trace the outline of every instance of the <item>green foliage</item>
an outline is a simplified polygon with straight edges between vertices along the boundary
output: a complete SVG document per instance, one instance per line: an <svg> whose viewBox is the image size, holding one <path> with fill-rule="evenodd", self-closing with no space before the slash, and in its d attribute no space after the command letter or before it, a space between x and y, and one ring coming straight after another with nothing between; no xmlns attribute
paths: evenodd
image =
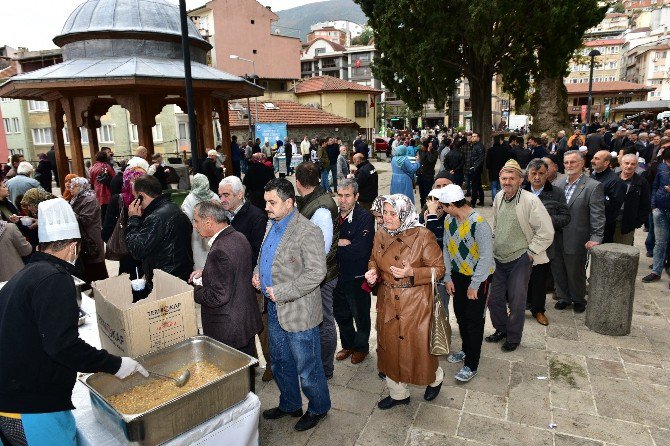
<svg viewBox="0 0 670 446"><path fill-rule="evenodd" d="M373 62L373 72L412 109L417 110L431 98L439 109L443 107L458 79L466 77L470 86L474 126L485 131L491 128L490 113L491 79L496 74L503 75L504 89L522 103L530 86L530 79L540 74L563 75L574 50L580 46L584 31L600 22L604 16L607 6L599 7L597 0L555 0L551 3L531 0L355 0L367 16L374 32L375 44L382 55Z"/></svg>
<svg viewBox="0 0 670 446"><path fill-rule="evenodd" d="M625 13L625 7L623 3L624 2L619 1L612 3L612 12L617 13Z"/></svg>
<svg viewBox="0 0 670 446"><path fill-rule="evenodd" d="M373 39L373 32L371 28L369 27L365 27L365 28L361 34L361 35L356 37L351 40L351 44L354 45L369 45L371 40Z"/></svg>

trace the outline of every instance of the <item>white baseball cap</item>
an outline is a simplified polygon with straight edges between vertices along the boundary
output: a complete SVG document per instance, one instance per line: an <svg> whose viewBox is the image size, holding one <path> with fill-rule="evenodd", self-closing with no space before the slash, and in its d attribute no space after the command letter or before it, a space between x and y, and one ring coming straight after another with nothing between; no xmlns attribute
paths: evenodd
<svg viewBox="0 0 670 446"><path fill-rule="evenodd" d="M580 146L578 150L583 153L588 151L588 150L587 146Z"/></svg>
<svg viewBox="0 0 670 446"><path fill-rule="evenodd" d="M442 189L433 189L429 192L428 197L433 197L437 199L438 200L440 200L442 193Z"/></svg>
<svg viewBox="0 0 670 446"><path fill-rule="evenodd" d="M453 203L461 200L465 199L464 193L460 186L453 184L449 184L439 190L440 193L439 198L440 202L447 204Z"/></svg>
<svg viewBox="0 0 670 446"><path fill-rule="evenodd" d="M81 238L79 227L75 214L68 202L61 198L56 198L44 201L38 204L38 238L40 243Z"/></svg>

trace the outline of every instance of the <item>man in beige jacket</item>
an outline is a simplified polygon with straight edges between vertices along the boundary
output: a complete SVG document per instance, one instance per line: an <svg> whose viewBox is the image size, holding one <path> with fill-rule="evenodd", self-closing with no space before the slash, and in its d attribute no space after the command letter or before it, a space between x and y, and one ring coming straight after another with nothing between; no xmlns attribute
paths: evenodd
<svg viewBox="0 0 670 446"><path fill-rule="evenodd" d="M546 249L553 243L554 231L550 216L538 197L520 187L523 181L523 172L516 160L509 160L500 171L500 179L502 190L496 195L493 206L494 214L494 243L493 247L496 266L492 281L489 309L495 333L486 338L486 342L498 342L507 337L501 349L506 352L515 350L520 343L524 324L528 285L533 264L548 263ZM509 302L509 314L506 299L506 294Z"/></svg>

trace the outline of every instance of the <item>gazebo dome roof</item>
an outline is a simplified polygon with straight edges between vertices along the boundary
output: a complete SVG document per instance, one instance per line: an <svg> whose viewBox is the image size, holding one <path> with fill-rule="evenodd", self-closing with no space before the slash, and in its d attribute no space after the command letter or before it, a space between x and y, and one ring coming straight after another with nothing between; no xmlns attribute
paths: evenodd
<svg viewBox="0 0 670 446"><path fill-rule="evenodd" d="M178 6L169 3L165 0L87 0L76 8L70 15L63 27L61 34L53 39L56 44L60 46L67 43L80 40L88 40L92 34L104 33L147 34L144 38L152 41L151 35L181 36L180 14ZM200 34L191 20L188 21L190 43L211 48L209 44Z"/></svg>

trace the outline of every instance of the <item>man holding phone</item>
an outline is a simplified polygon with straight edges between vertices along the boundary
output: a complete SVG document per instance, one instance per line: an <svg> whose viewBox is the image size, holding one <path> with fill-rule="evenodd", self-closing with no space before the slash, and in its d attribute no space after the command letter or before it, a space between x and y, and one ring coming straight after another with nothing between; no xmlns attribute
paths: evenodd
<svg viewBox="0 0 670 446"><path fill-rule="evenodd" d="M142 261L149 291L152 287L153 269L159 269L187 281L193 269L193 258L191 244L192 225L188 218L175 203L171 201L169 195L163 195L159 180L152 176L142 175L133 184L133 193L136 198L130 205L128 211L128 225L126 230L125 239L129 253L135 258Z"/></svg>

